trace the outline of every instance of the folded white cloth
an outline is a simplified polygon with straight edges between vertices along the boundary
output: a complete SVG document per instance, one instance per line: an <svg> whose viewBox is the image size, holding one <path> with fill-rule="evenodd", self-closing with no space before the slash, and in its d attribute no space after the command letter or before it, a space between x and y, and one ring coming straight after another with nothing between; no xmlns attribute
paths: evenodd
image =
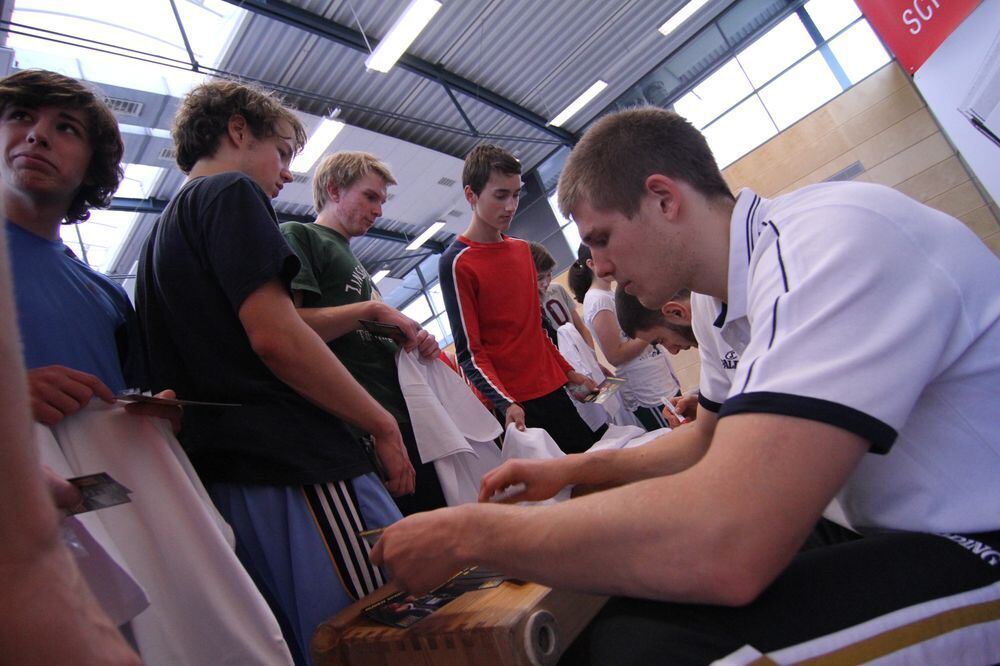
<svg viewBox="0 0 1000 666"><path fill-rule="evenodd" d="M477 501L482 476L507 460L518 458L557 458L565 455L544 429L528 428L520 432L512 424L506 429L502 453L493 442L503 431L495 418L483 406L460 377L445 364L436 359L424 359L414 352L401 351L397 358L400 385L406 402L418 449L423 462L433 462L447 503L453 505ZM610 425L604 436L591 449L623 448L637 441L646 442L670 430L665 429L648 433L640 427ZM571 488L566 488L551 501L568 500Z"/></svg>
<svg viewBox="0 0 1000 666"><path fill-rule="evenodd" d="M596 451L608 449L615 449L632 448L646 444L657 438L670 432L672 428L666 427L650 431L638 426L631 425L625 426L609 425L608 429L599 441L594 444L588 451Z"/></svg>
<svg viewBox="0 0 1000 666"><path fill-rule="evenodd" d="M105 471L132 491L131 502L80 516L86 526L101 525L108 540L101 545L112 550L145 591L151 606L132 620L132 628L145 664L289 664L293 663L274 616L232 550L233 533L218 514L165 420L127 414L119 405L108 405L94 401L91 405L52 428L64 464L52 468L71 477ZM98 529L90 530L95 539L105 539ZM49 450L48 462L58 452Z"/></svg>
<svg viewBox="0 0 1000 666"><path fill-rule="evenodd" d="M433 462L447 503L452 506L477 501L480 482L483 475L501 463L500 452L494 441L502 432L501 426L490 412L483 406L458 374L438 359L425 359L415 352L400 351L397 358L399 381L407 407L421 460L425 463Z"/></svg>
<svg viewBox="0 0 1000 666"><path fill-rule="evenodd" d="M557 459L566 455L543 428L527 428L523 431L519 431L511 423L506 430L502 455L503 461L515 459ZM649 432L637 426L622 426L610 425L603 437L591 447L588 451L628 448L645 444L670 431L669 427ZM563 501L571 497L572 486L563 489L551 499L543 502L521 504L542 504Z"/></svg>
<svg viewBox="0 0 1000 666"><path fill-rule="evenodd" d="M506 429L502 455L503 461L518 459L551 459L560 458L566 455L544 429L538 428L527 428L520 432L512 422ZM523 505L541 505L564 501L571 498L572 486L567 486L550 499L538 502L519 502Z"/></svg>

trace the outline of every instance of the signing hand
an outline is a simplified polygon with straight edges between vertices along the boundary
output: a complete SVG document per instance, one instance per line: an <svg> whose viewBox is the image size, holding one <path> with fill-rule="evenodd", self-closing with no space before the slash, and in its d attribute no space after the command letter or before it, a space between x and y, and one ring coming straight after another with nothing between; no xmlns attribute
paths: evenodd
<svg viewBox="0 0 1000 666"><path fill-rule="evenodd" d="M463 562L458 554L462 547L463 540L472 537L462 529L461 507L456 507L415 514L397 522L386 529L370 554L371 563L386 567L393 582L412 594L423 594L439 586L470 563Z"/></svg>
<svg viewBox="0 0 1000 666"><path fill-rule="evenodd" d="M503 503L513 503L525 501L541 501L551 498L572 482L569 474L571 466L569 462L572 457L547 460L529 459L520 459L510 460L482 476L478 502L488 502L493 495L515 484L523 484L524 490L499 500Z"/></svg>
<svg viewBox="0 0 1000 666"><path fill-rule="evenodd" d="M694 393L686 395L673 397L669 399L671 403L682 416L690 422L696 418L698 402L698 394ZM669 409L663 408L662 413L672 429L682 425L678 419L671 413Z"/></svg>
<svg viewBox="0 0 1000 666"><path fill-rule="evenodd" d="M90 374L59 365L52 365L28 370L29 391L34 419L45 425L52 426L86 406L94 396L109 403L114 403L114 394L100 379Z"/></svg>

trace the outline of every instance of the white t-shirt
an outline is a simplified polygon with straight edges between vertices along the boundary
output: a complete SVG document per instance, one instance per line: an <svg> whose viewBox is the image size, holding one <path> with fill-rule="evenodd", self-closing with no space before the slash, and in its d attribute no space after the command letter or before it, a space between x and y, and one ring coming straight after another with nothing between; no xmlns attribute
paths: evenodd
<svg viewBox="0 0 1000 666"><path fill-rule="evenodd" d="M634 409L635 405L648 406L655 406L663 404L664 400L675 395L679 389L679 383L674 373L666 351L660 346L647 346L641 354L635 358L616 366L615 373L628 381L621 389L627 407ZM607 310L617 319L613 292L592 288L586 293L583 306L583 319L593 336L596 343L600 344L594 324L594 320L599 312ZM618 332L622 342L631 340L619 327Z"/></svg>
<svg viewBox="0 0 1000 666"><path fill-rule="evenodd" d="M555 331L564 324L572 321L572 314L575 310L576 303L567 291L559 284L552 283L547 289L542 300L542 311Z"/></svg>
<svg viewBox="0 0 1000 666"><path fill-rule="evenodd" d="M741 355L736 375L719 417L748 412L776 413L815 420L841 427L870 440L871 447L837 496L849 522L858 529L879 528L934 532L974 532L1000 529L1000 419L997 414L1000 379L1000 262L966 226L948 215L922 205L887 187L859 183L831 183L811 186L773 200L762 199L749 190L741 191L732 218L727 304L721 335Z"/></svg>

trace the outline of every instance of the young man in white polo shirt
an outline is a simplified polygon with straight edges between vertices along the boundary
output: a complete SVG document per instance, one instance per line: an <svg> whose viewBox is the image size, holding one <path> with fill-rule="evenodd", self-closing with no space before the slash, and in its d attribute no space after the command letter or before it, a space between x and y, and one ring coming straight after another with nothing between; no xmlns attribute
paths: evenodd
<svg viewBox="0 0 1000 666"><path fill-rule="evenodd" d="M661 344L672 354L695 347L699 348L700 362L699 391L681 397L675 404L675 408L688 419L696 418L695 410L699 404L714 416L718 413L727 395L739 361L739 354L721 338L717 325L722 307L715 298L683 289L657 310L646 308L636 298L618 286L615 295L616 310L619 324L627 336L645 340L651 344Z"/></svg>
<svg viewBox="0 0 1000 666"><path fill-rule="evenodd" d="M593 253L596 271L612 277L648 307L658 307L683 287L725 302L719 334L741 354L738 369L707 453L683 473L652 478L548 507L465 506L409 519L389 528L373 553L407 589L427 589L464 564L476 563L553 586L622 595L594 625L585 649L597 663L706 663L736 652L745 662L762 652L779 663L835 654L848 661L886 657L928 663L950 661L959 650L968 664L1000 661L1000 483L1000 423L995 413L1000 361L1000 261L961 223L884 187L848 183L816 185L768 202L748 190L733 199L702 136L678 115L658 109L638 109L607 116L594 124L573 151L560 179L560 207L574 218ZM835 496L861 537L800 552L819 516ZM485 480L485 491L523 481L528 490L512 499L539 499L574 479L510 475L511 465ZM684 428L670 435L680 445Z"/></svg>

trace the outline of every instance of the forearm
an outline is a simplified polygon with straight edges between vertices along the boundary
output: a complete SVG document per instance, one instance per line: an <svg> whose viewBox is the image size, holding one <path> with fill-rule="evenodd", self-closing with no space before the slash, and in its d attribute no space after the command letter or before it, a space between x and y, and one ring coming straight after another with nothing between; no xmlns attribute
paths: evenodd
<svg viewBox="0 0 1000 666"><path fill-rule="evenodd" d="M293 326L282 333L283 342L268 349L257 348L260 358L277 377L315 405L370 433L376 434L382 431L392 417L355 379L318 336L306 326Z"/></svg>
<svg viewBox="0 0 1000 666"><path fill-rule="evenodd" d="M21 350L13 317L5 317L0 325L0 365L3 369L4 382L0 382L0 432L4 433L0 441L0 475L5 499L0 505L0 564L7 565L30 561L34 558L60 547L57 512L45 486L40 465L33 442L33 425L29 406L26 375L21 357ZM0 308L6 312L14 312L7 283L0 285ZM0 272L6 274L6 267L0 264ZM0 246L0 261L4 251Z"/></svg>
<svg viewBox="0 0 1000 666"><path fill-rule="evenodd" d="M608 349L602 349L605 353L606 357L611 364L617 366L632 360L639 356L649 345L645 341L638 339L630 339L623 342L618 342L608 346Z"/></svg>
<svg viewBox="0 0 1000 666"><path fill-rule="evenodd" d="M625 363L637 357L648 347L648 343L639 339L630 339L622 340L621 330L613 313L608 310L602 310L596 314L593 321L596 335L596 339L608 361L615 366Z"/></svg>
<svg viewBox="0 0 1000 666"><path fill-rule="evenodd" d="M462 559L546 584L586 591L678 601L741 605L751 602L787 566L821 513L868 448L865 439L836 427L802 419L764 414L737 415L720 422L704 460L681 473L641 481L594 495L546 507L498 507L486 504L469 507L472 538Z"/></svg>
<svg viewBox="0 0 1000 666"><path fill-rule="evenodd" d="M547 507L525 507L484 504L464 506L467 538L459 547L462 561L501 571L508 575L555 587L593 593L703 603L730 603L726 584L720 584L719 572L724 570L709 554L730 553L738 531L726 531L724 522L710 518L710 512L696 507L683 491L668 488L676 479L654 479Z"/></svg>
<svg viewBox="0 0 1000 666"><path fill-rule="evenodd" d="M578 313L574 310L571 314L572 321L574 326L586 343L591 349L594 349L594 342L592 334L586 326Z"/></svg>
<svg viewBox="0 0 1000 666"><path fill-rule="evenodd" d="M325 341L329 342L360 328L359 320L378 320L378 311L382 304L376 301L366 301L342 306L317 308L296 307L297 311L305 323Z"/></svg>
<svg viewBox="0 0 1000 666"><path fill-rule="evenodd" d="M497 375L495 368L487 353L477 344L475 350L466 346L464 358L460 356L460 365L470 383L478 390L502 413L515 401Z"/></svg>
<svg viewBox="0 0 1000 666"><path fill-rule="evenodd" d="M566 457L565 461L573 466L573 483L583 493L615 487L646 479L678 473L697 463L704 455L711 441L711 433L693 425L689 427L675 430L642 446L633 448L578 454Z"/></svg>

